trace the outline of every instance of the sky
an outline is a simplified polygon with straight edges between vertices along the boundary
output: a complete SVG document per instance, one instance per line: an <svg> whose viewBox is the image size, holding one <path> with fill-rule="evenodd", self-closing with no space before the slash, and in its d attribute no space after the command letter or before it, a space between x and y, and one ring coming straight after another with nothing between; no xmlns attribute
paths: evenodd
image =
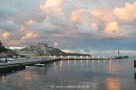
<svg viewBox="0 0 136 90"><path fill-rule="evenodd" d="M0 40L7 46L22 46L39 43L40 42L47 42L50 46L57 47L63 49L90 49L95 50L104 49L111 49L136 50L136 0L0 0Z"/></svg>

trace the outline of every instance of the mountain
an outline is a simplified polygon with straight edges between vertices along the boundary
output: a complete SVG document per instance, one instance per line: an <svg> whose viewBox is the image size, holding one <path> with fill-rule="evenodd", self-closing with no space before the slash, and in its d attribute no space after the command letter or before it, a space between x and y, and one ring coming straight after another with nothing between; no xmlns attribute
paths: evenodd
<svg viewBox="0 0 136 90"><path fill-rule="evenodd" d="M92 56L88 54L71 53L68 53L64 52L57 48L52 47L48 47L47 43L40 43L36 45L31 45L27 46L20 51L20 53L24 55L25 53L25 55L29 55L44 56L55 56L53 55L58 56Z"/></svg>

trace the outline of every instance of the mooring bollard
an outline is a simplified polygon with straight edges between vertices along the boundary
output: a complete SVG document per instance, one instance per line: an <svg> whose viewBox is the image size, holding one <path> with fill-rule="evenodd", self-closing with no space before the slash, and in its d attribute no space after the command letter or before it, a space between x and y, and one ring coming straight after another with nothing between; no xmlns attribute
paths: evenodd
<svg viewBox="0 0 136 90"><path fill-rule="evenodd" d="M134 60L134 66L136 69L136 60Z"/></svg>

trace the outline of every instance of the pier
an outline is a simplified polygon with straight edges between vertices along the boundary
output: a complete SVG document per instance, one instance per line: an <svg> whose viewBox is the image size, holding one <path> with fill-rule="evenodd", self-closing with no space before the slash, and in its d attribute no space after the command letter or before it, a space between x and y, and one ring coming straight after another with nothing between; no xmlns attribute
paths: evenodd
<svg viewBox="0 0 136 90"><path fill-rule="evenodd" d="M0 63L0 73L10 72L16 70L20 69L24 69L26 65L27 66L34 66L36 64L43 64L57 61L62 60L108 60L111 58L99 58L85 57L54 57L52 58L32 58L18 59L11 61L6 62L8 63Z"/></svg>
<svg viewBox="0 0 136 90"><path fill-rule="evenodd" d="M31 66L35 64L42 63L42 64L56 61L58 60L58 58L50 59L37 59L31 58L27 58L25 59L19 59L12 61L8 61L8 63L1 63L0 66L0 73L9 72L20 69L24 69L26 65L27 66Z"/></svg>

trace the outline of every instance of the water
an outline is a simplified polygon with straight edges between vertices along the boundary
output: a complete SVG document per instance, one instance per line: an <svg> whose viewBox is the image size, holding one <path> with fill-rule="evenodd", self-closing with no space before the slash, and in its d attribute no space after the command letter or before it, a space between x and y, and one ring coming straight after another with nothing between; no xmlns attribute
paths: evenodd
<svg viewBox="0 0 136 90"><path fill-rule="evenodd" d="M60 90L68 89L69 88L71 90L135 90L136 88L136 68L133 67L133 60L127 60L123 59L125 60L107 60L109 61L103 60L79 60L69 61L71 60L64 61L60 61L52 63L46 64L46 66L44 67L27 67L25 70L19 71L5 75L0 76L0 90L57 90L55 89Z"/></svg>

